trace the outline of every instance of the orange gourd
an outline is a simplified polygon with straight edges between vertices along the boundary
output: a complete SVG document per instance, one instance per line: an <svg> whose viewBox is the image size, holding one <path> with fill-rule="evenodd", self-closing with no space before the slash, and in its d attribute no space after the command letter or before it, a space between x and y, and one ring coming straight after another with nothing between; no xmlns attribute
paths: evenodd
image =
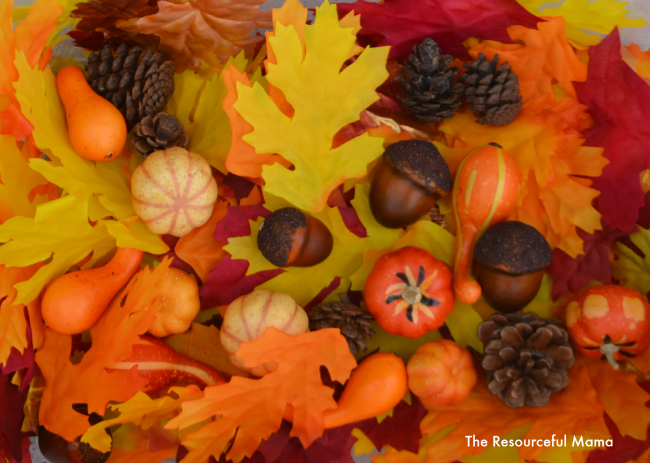
<svg viewBox="0 0 650 463"><path fill-rule="evenodd" d="M475 242L488 228L506 220L515 206L521 182L521 175L515 160L496 144L490 144L472 151L461 163L457 172L453 190L452 206L457 227L454 273L454 291L457 298L467 304L472 304L478 300L481 295L481 288L471 273L470 267Z"/></svg>
<svg viewBox="0 0 650 463"><path fill-rule="evenodd" d="M118 248L117 254L105 265L96 269L82 270L68 273L58 278L51 283L46 290L41 305L43 318L47 325L56 332L63 334L77 334L87 330L95 324L115 296L129 281L134 274L139 270L143 255L142 251L130 248Z"/></svg>
<svg viewBox="0 0 650 463"><path fill-rule="evenodd" d="M353 371L337 404L337 408L325 411L323 415L326 430L332 428L378 416L391 410L400 402L408 390L406 370L402 359L391 353L376 353L366 359ZM293 416L293 408L289 403L285 410L284 419L292 422Z"/></svg>
<svg viewBox="0 0 650 463"><path fill-rule="evenodd" d="M93 91L87 82L82 70L75 66L69 66L62 69L56 78L57 90L65 108L69 137L74 150L85 159L103 162L110 161L119 156L126 142L127 130L125 119L115 106Z"/></svg>
<svg viewBox="0 0 650 463"><path fill-rule="evenodd" d="M420 398L424 405L428 407L440 407L448 405L458 404L464 400L476 383L477 379L476 373L470 353L451 340L440 340L421 345L409 361L407 366L408 382L409 389Z"/></svg>

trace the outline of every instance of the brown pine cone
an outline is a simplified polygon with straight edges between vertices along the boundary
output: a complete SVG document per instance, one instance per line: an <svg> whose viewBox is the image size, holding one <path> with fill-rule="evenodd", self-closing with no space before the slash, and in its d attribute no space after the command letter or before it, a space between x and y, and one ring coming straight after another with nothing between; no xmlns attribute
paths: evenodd
<svg viewBox="0 0 650 463"><path fill-rule="evenodd" d="M172 61L164 61L164 55L150 48L142 57L142 49L138 46L130 48L124 43L119 46L114 55L110 44L105 45L98 53L94 53L89 56L86 68L88 75L88 82L94 91L109 101L121 111L130 127L147 115L152 116L163 109L174 90L174 66Z"/></svg>
<svg viewBox="0 0 650 463"><path fill-rule="evenodd" d="M488 386L491 392L498 395L509 407L520 407L525 404L533 406L542 406L547 404L552 392L564 389L569 382L567 371L575 362L567 331L549 319L539 319L536 314L515 312L507 314L495 314L479 325L478 336L485 346L485 351L482 365L488 376Z"/></svg>
<svg viewBox="0 0 650 463"><path fill-rule="evenodd" d="M480 51L479 59L470 64L463 63L467 71L461 78L465 84L465 97L470 109L474 110L480 124L499 126L506 125L514 121L522 106L522 98L520 94L518 76L506 62L498 68L499 54L495 55L492 61L487 61L486 56Z"/></svg>
<svg viewBox="0 0 650 463"><path fill-rule="evenodd" d="M154 117L146 116L136 125L132 138L132 143L136 151L146 158L151 152L167 149L174 147L185 147L188 142L188 138L185 132L182 124L178 119L161 112Z"/></svg>
<svg viewBox="0 0 650 463"><path fill-rule="evenodd" d="M314 307L309 313L310 325L310 330L312 331L329 328L339 328L342 334L347 340L351 352L354 356L359 350L366 352L367 346L367 339L371 337L375 334L374 330L370 327L370 322L374 320L373 316L366 310L354 304L350 303L348 296L343 293L339 294L340 302L336 302L325 304L320 304Z"/></svg>

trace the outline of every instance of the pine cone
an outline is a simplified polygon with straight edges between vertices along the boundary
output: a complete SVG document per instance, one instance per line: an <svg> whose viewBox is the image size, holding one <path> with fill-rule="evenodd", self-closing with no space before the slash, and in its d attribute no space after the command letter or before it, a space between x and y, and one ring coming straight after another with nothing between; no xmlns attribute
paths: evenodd
<svg viewBox="0 0 650 463"><path fill-rule="evenodd" d="M136 124L134 132L132 135L132 144L137 152L146 158L152 152L166 149L174 147L185 147L188 142L188 138L185 132L182 123L177 119L162 112L153 117L149 116L145 116L140 122Z"/></svg>
<svg viewBox="0 0 650 463"><path fill-rule="evenodd" d="M514 121L522 106L522 98L519 91L519 83L517 75L506 62L498 68L499 54L495 55L492 61L488 61L482 52L479 52L479 59L470 64L463 63L467 71L461 78L465 84L465 97L469 106L478 118L477 123L498 126L506 125Z"/></svg>
<svg viewBox="0 0 650 463"><path fill-rule="evenodd" d="M542 406L547 404L552 392L562 390L569 382L567 371L575 362L567 331L549 319L539 319L536 314L515 312L507 314L495 314L479 325L478 336L485 346L485 352L482 365L488 376L488 386L491 392L498 395L509 407L520 407L525 404L533 406Z"/></svg>
<svg viewBox="0 0 650 463"><path fill-rule="evenodd" d="M453 116L453 112L462 105L461 96L465 88L455 77L459 70L455 67L449 67L449 63L454 59L451 55L441 55L441 50L433 39L427 38L421 44L414 46L414 53L410 55L409 62L404 63L406 70L405 77L402 84L407 92L407 97L401 99L402 104L410 110L422 123L437 123Z"/></svg>
<svg viewBox="0 0 650 463"><path fill-rule="evenodd" d="M339 294L340 302L316 305L309 313L311 331L329 328L339 328L342 334L347 340L351 352L354 356L359 350L366 352L367 346L367 339L371 337L375 334L374 330L370 327L370 322L375 319L368 311L350 302L346 294Z"/></svg>
<svg viewBox="0 0 650 463"><path fill-rule="evenodd" d="M172 61L164 61L163 54L150 49L141 57L142 49L136 46L129 49L123 42L118 48L113 56L111 45L107 44L98 53L94 53L89 56L86 68L89 76L88 81L94 91L109 101L121 111L130 127L145 116L153 116L163 109L174 90L174 82L173 77L175 69Z"/></svg>

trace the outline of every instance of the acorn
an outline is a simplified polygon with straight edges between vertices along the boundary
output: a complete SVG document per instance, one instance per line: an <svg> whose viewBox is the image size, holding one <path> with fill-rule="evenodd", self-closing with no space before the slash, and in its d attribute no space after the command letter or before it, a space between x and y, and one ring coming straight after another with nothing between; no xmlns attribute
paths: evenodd
<svg viewBox="0 0 650 463"><path fill-rule="evenodd" d="M93 448L89 444L80 442L81 437L77 437L74 441L70 442L62 437L47 430L44 426L39 426L38 440L39 450L49 463L103 463L107 461L110 456L111 452L103 453ZM98 424L102 419L98 414L90 414L89 421L91 425ZM79 412L83 413L83 409Z"/></svg>
<svg viewBox="0 0 650 463"><path fill-rule="evenodd" d="M505 313L515 312L523 308L534 299L540 287L543 275L552 258L552 249L542 234L533 227L518 221L507 221L494 226L477 240L474 250L474 275L481 288L483 297L495 310Z"/></svg>
<svg viewBox="0 0 650 463"><path fill-rule="evenodd" d="M329 229L319 220L295 208L288 207L273 211L261 224L257 240L258 247L265 258L274 265L278 267L308 267L316 265L324 261L330 254L333 248L333 237Z"/></svg>
<svg viewBox="0 0 650 463"><path fill-rule="evenodd" d="M405 227L416 222L433 208L437 200L450 192L452 185L452 181L448 165L432 143L420 140L407 140L392 144L384 152L371 183L370 192L370 205L374 218L384 227L396 229Z"/></svg>

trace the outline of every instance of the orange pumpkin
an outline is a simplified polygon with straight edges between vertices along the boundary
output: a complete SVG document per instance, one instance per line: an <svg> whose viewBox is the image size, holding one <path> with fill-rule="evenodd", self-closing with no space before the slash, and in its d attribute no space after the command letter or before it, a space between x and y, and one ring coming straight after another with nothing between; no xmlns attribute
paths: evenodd
<svg viewBox="0 0 650 463"><path fill-rule="evenodd" d="M410 390L421 399L425 407L439 407L457 404L464 400L476 383L477 378L471 355L468 351L452 341L445 339L421 345L409 361L407 365L408 385Z"/></svg>
<svg viewBox="0 0 650 463"><path fill-rule="evenodd" d="M479 148L470 153L461 163L457 172L453 190L452 206L457 226L456 246L454 272L454 291L457 298L467 304L472 304L478 300L481 295L481 288L471 273L470 265L475 241L490 227L506 220L515 206L521 182L521 174L515 161L502 147L494 143Z"/></svg>

